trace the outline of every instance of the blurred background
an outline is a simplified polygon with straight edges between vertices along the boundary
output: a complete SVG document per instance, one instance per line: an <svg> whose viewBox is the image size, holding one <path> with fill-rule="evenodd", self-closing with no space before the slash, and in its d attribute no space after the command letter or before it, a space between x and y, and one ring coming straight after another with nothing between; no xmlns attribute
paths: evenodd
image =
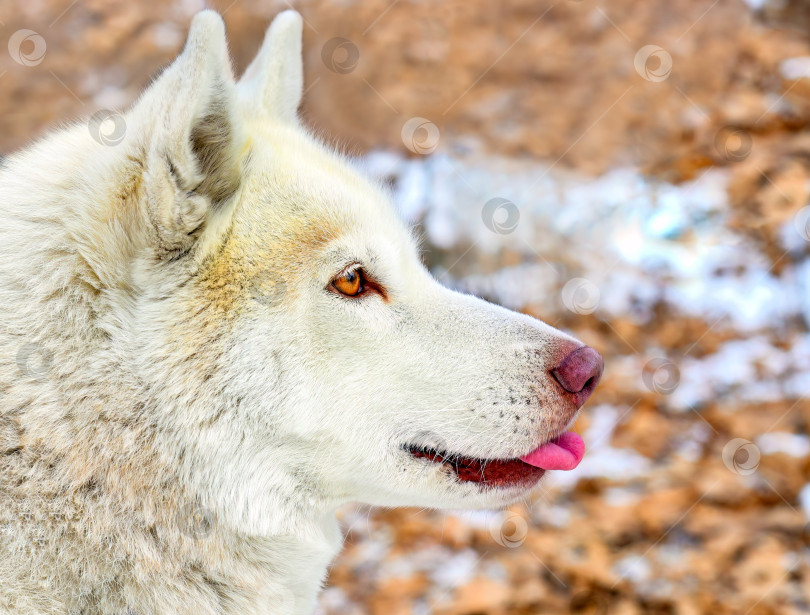
<svg viewBox="0 0 810 615"><path fill-rule="evenodd" d="M802 0L537 0L462 0L275 1L264 0L5 0L0 13L0 83L0 153L7 153L62 122L126 106L182 46L191 15L208 5L224 15L238 72L253 58L270 18L291 5L303 14L306 85L303 115L320 135L361 159L371 173L389 183L403 216L425 237L425 261L442 282L545 320L578 336L606 356L606 375L576 426L589 448L578 470L549 476L535 498L507 511L484 513L348 508L341 513L347 546L332 568L320 615L694 614L787 615L810 612L810 334L810 4Z"/></svg>

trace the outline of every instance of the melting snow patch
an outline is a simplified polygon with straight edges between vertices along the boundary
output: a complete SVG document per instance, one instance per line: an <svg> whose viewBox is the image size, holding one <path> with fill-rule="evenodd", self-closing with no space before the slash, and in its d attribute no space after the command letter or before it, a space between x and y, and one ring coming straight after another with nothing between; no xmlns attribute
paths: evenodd
<svg viewBox="0 0 810 615"><path fill-rule="evenodd" d="M467 549L456 554L443 557L435 566L430 575L431 579L440 587L450 589L459 587L468 584L475 576L479 561L482 557L472 549Z"/></svg>
<svg viewBox="0 0 810 615"><path fill-rule="evenodd" d="M639 501L640 495L638 491L636 490L624 487L612 487L605 490L604 495L605 502L608 506L615 507L623 507L633 505Z"/></svg>
<svg viewBox="0 0 810 615"><path fill-rule="evenodd" d="M522 278L503 280L504 272L491 273L488 285L483 274L463 281L462 286L498 288L510 306L524 301L553 314L565 309L559 300L559 288L570 278L582 276L601 291L595 314L607 317L634 317L642 323L649 319L655 306L662 301L686 315L710 319L718 327L750 331L769 329L803 311L810 312L799 282L809 274L787 266L779 276L770 272L771 263L749 239L728 227L727 169L711 169L693 181L675 185L652 181L634 169L616 169L596 179L545 167L536 162L477 156L457 158L442 154L423 159L407 160L383 151L367 155L366 164L373 174L393 183L394 197L404 217L410 222L423 221L430 243L444 250L474 245L477 252L494 254L506 250L524 254L527 261L543 264ZM512 225L487 219L485 204L496 198L505 200L516 214ZM495 301L502 298L488 292Z"/></svg>
<svg viewBox="0 0 810 615"><path fill-rule="evenodd" d="M806 519L810 522L810 483L803 486L799 492L798 496L798 500Z"/></svg>
<svg viewBox="0 0 810 615"><path fill-rule="evenodd" d="M700 358L685 358L679 364L680 382L668 401L674 409L700 408L703 404L724 395L730 400L750 403L775 401L780 399L803 397L810 389L810 358L808 350L809 336L798 337L788 351L777 348L766 336L758 336L747 339L730 341L720 346L716 353Z"/></svg>
<svg viewBox="0 0 810 615"><path fill-rule="evenodd" d="M320 605L319 609L316 613L323 612L320 608L325 608L332 612L348 613L357 611L355 607L346 594L340 587L332 586L324 589L319 596L319 601Z"/></svg>
<svg viewBox="0 0 810 615"><path fill-rule="evenodd" d="M789 456L800 458L810 455L810 438L802 434L794 434L786 432L773 432L763 434L755 439L755 443L764 455L783 453Z"/></svg>
<svg viewBox="0 0 810 615"><path fill-rule="evenodd" d="M447 514L455 517L461 520L466 524L477 529L484 529L492 527L492 524L498 520L502 513L496 511L484 510L460 510L456 511L449 511Z"/></svg>
<svg viewBox="0 0 810 615"><path fill-rule="evenodd" d="M704 423L699 422L691 426L687 433L685 438L679 440L676 446L677 453L684 459L693 463L697 461L703 453L705 445L710 439L712 435L710 428Z"/></svg>
<svg viewBox="0 0 810 615"><path fill-rule="evenodd" d="M779 68L782 77L787 80L796 80L804 78L810 78L810 57L806 56L804 57L797 57L784 60L780 63Z"/></svg>
<svg viewBox="0 0 810 615"><path fill-rule="evenodd" d="M770 0L744 0L745 4L747 4L750 9L754 11L758 11L763 9L767 5Z"/></svg>
<svg viewBox="0 0 810 615"><path fill-rule="evenodd" d="M559 472L554 474L555 483L564 486L572 486L579 480L585 478L613 478L620 477L623 481L648 475L650 467L650 460L630 448L620 448L606 447L594 449L590 454L587 453L578 467L570 472Z"/></svg>
<svg viewBox="0 0 810 615"><path fill-rule="evenodd" d="M614 564L613 569L614 574L635 584L642 583L648 580L652 573L652 567L648 559L643 556L628 556L619 560Z"/></svg>
<svg viewBox="0 0 810 615"><path fill-rule="evenodd" d="M544 502L537 501L531 509L532 515L532 520L537 523L548 525L557 528L563 528L568 527L571 521L572 514L570 509L566 507L557 505L549 505Z"/></svg>

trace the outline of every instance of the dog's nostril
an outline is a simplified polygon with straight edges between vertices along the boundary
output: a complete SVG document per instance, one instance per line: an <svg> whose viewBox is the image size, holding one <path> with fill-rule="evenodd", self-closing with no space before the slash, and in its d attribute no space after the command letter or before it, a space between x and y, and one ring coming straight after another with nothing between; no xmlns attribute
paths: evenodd
<svg viewBox="0 0 810 615"><path fill-rule="evenodd" d="M582 400L578 399L579 405L585 401L597 384L602 373L604 365L601 355L594 349L586 345L575 350L565 357L561 363L551 371L552 375L566 391L577 394L581 393Z"/></svg>

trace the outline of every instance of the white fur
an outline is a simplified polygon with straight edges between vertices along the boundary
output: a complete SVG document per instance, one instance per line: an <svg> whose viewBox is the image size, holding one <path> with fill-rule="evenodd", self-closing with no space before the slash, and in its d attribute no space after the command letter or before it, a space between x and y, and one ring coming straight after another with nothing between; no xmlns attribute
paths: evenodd
<svg viewBox="0 0 810 615"><path fill-rule="evenodd" d="M402 446L439 439L451 450L474 457L511 458L527 453L569 424L574 410L557 393L547 370L577 342L543 323L441 287L422 266L413 239L396 216L385 191L356 172L347 161L309 136L296 119L302 88L300 15L285 11L273 23L259 55L237 85L231 75L222 20L212 11L195 16L185 50L125 115L127 135L118 146L100 145L83 124L57 132L9 158L0 172L0 302L4 312L0 346L0 612L11 614L310 614L328 565L342 544L333 511L344 502L359 501L386 506L501 507L525 495L526 488L494 489L455 480L442 466L410 457ZM358 262L386 287L388 302L377 294L351 301L326 289L346 265Z"/></svg>

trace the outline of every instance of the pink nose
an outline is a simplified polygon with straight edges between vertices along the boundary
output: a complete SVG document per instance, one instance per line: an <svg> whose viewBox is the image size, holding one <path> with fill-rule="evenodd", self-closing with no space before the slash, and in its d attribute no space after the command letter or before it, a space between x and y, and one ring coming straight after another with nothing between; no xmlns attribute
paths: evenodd
<svg viewBox="0 0 810 615"><path fill-rule="evenodd" d="M574 400L578 408L582 406L594 390L603 372L604 363L600 354L594 349L588 346L583 346L568 354L557 367L550 371L559 384L568 392L574 394Z"/></svg>

